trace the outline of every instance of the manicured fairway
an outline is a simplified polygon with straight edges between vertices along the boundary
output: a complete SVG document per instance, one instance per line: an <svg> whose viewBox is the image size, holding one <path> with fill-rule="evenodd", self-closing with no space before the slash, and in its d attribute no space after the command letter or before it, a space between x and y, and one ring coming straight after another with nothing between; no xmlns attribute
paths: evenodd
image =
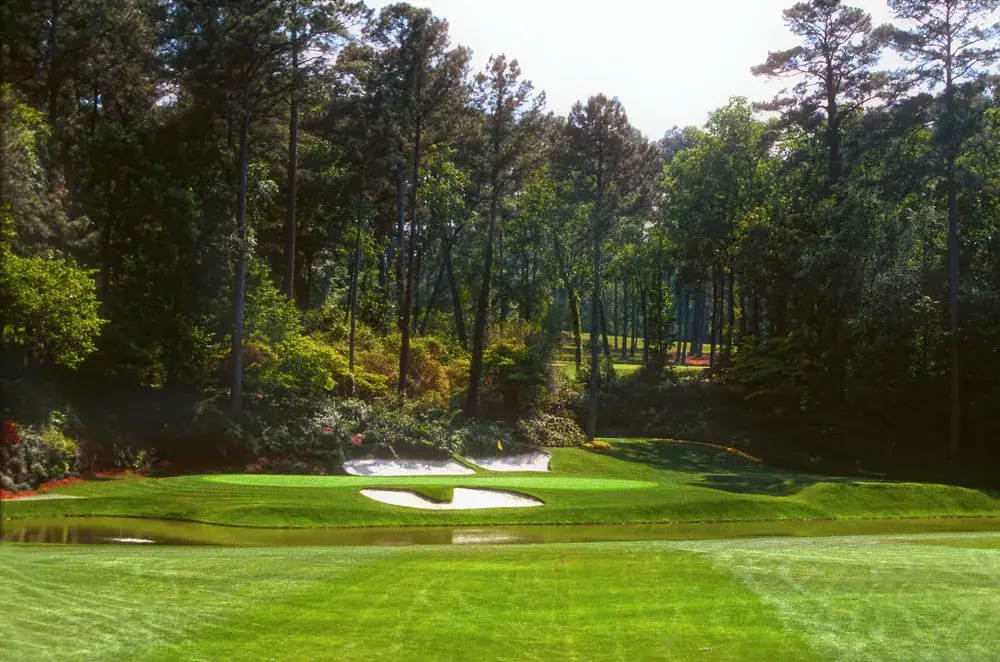
<svg viewBox="0 0 1000 662"><path fill-rule="evenodd" d="M986 491L931 484L896 483L800 474L763 467L726 451L690 443L617 439L611 452L592 452L580 449L553 449L551 473L522 475L480 472L473 476L399 477L224 475L96 481L57 490L87 499L2 503L4 518L78 515L159 518L257 527L403 526L460 525L630 523L868 518L1000 516L1000 495ZM546 505L527 509L460 511L422 511L378 503L359 494L360 487L401 487L425 491L432 499L445 495L452 486L488 487L518 491L540 498Z"/></svg>
<svg viewBox="0 0 1000 662"><path fill-rule="evenodd" d="M0 621L0 660L164 659L525 660L577 659L582 660L792 660L815 659L890 660L997 660L1000 628L1000 551L998 534L954 535L919 536L449 547L301 548L145 548L4 545L0 550L0 583L18 597Z"/></svg>

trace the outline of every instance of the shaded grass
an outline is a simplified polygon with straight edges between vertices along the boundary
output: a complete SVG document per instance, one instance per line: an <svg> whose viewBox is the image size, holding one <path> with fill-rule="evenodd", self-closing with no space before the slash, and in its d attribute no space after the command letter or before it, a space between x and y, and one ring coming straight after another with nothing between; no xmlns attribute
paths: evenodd
<svg viewBox="0 0 1000 662"><path fill-rule="evenodd" d="M0 622L0 659L186 659L199 658L385 660L547 660L551 659L782 660L829 659L890 660L994 659L1000 602L1000 552L887 537L515 546L257 549L76 547L4 545L0 550L0 581L22 599ZM993 541L1000 536L982 535L958 538Z"/></svg>
<svg viewBox="0 0 1000 662"><path fill-rule="evenodd" d="M575 449L554 449L550 475L519 476L487 472L465 477L333 477L245 475L194 476L91 482L56 490L88 499L32 502L9 502L3 505L5 518L79 515L164 518L246 526L273 527L627 523L905 517L1000 516L1000 497L987 491L929 484L882 482L820 476L770 469L718 449L671 441L613 440L613 450L601 453ZM421 511L378 503L358 494L359 487L447 488L461 485L512 489L538 497L547 504L541 508L462 511Z"/></svg>

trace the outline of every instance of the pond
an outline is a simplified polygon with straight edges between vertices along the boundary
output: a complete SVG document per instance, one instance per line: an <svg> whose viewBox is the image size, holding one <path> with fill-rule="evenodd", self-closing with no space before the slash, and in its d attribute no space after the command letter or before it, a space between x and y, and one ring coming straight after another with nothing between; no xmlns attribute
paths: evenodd
<svg viewBox="0 0 1000 662"><path fill-rule="evenodd" d="M623 525L559 525L537 526L353 528L275 529L233 527L189 522L124 518L48 518L44 519L10 519L0 522L0 540L5 542L75 544L266 546L338 546L568 543L587 542L713 539L770 536L807 536L1000 531L1000 518L905 519L893 520L830 520Z"/></svg>

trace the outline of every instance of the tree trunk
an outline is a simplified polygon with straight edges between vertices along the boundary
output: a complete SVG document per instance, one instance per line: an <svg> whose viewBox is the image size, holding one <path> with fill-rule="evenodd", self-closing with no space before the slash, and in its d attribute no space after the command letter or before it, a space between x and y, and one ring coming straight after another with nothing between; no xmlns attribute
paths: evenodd
<svg viewBox="0 0 1000 662"><path fill-rule="evenodd" d="M608 335L608 325L603 298L600 302L600 318L604 355L609 361L611 358L611 353Z"/></svg>
<svg viewBox="0 0 1000 662"><path fill-rule="evenodd" d="M470 367L469 386L465 408L465 415L472 418L478 413L478 393L482 370L482 362L485 344L485 331L488 320L493 260L493 246L495 235L495 221L499 194L496 184L496 173L494 172L490 206L487 240L484 250L483 272L477 306L472 342L472 353Z"/></svg>
<svg viewBox="0 0 1000 662"><path fill-rule="evenodd" d="M645 287L641 287L641 304L642 326L642 335L643 339L642 356L643 364L648 364L649 356L649 349L648 322L647 292Z"/></svg>
<svg viewBox="0 0 1000 662"><path fill-rule="evenodd" d="M703 357L703 337L705 322L706 294L704 287L704 282L700 283L696 292L694 322L692 329L692 354L699 358Z"/></svg>
<svg viewBox="0 0 1000 662"><path fill-rule="evenodd" d="M630 358L634 359L636 355L638 335L639 307L636 303L637 289L633 283L632 292L631 331L630 354Z"/></svg>
<svg viewBox="0 0 1000 662"><path fill-rule="evenodd" d="M741 310L740 308L739 323L739 332L737 336L737 346L742 346L747 333L747 301L745 287L741 287L740 300Z"/></svg>
<svg viewBox="0 0 1000 662"><path fill-rule="evenodd" d="M601 287L600 273L601 261L601 241L599 229L599 211L595 216L594 241L594 288L592 300L590 333L591 347L591 364L587 428L586 432L588 440L593 441L596 435L596 422L600 380L599 369L599 347L598 343L599 325L599 314ZM596 209L600 209L599 201Z"/></svg>
<svg viewBox="0 0 1000 662"><path fill-rule="evenodd" d="M359 280L362 263L361 241L363 204L364 168L362 164L362 172L360 176L356 214L356 231L353 272L350 289L349 369L350 379L349 393L352 397L355 393L355 382L354 378L355 364L356 327L358 289Z"/></svg>
<svg viewBox="0 0 1000 662"><path fill-rule="evenodd" d="M442 282L443 282L446 265L444 260L443 260L436 277L434 285L432 289L430 297L427 303L419 333L422 336L426 334L426 329L430 315L435 306Z"/></svg>
<svg viewBox="0 0 1000 662"><path fill-rule="evenodd" d="M287 171L287 190L286 213L284 227L284 276L283 291L288 299L293 299L294 293L296 222L297 173L297 151L299 120L298 115L298 101L296 97L296 77L298 73L298 48L297 33L293 23L296 19L297 1L293 0L291 10L293 25L291 33L292 51L291 73L292 77L290 93L290 126Z"/></svg>
<svg viewBox="0 0 1000 662"><path fill-rule="evenodd" d="M575 289L571 285L567 285L571 316L571 321L573 329L575 372L579 380L582 371L582 325L580 304L579 297Z"/></svg>
<svg viewBox="0 0 1000 662"><path fill-rule="evenodd" d="M726 338L725 359L728 364L732 359L733 341L733 334L735 323L735 303L734 280L734 275L732 267L728 267L728 274L727 301L728 311L728 318L726 326Z"/></svg>
<svg viewBox="0 0 1000 662"><path fill-rule="evenodd" d="M421 140L421 123L418 117L415 128L412 169L409 195L410 213L410 230L408 244L406 252L406 278L403 305L401 313L400 330L402 334L397 391L400 396L405 396L409 360L410 338L410 317L414 291L415 256L417 237L417 198L419 183L419 171Z"/></svg>
<svg viewBox="0 0 1000 662"><path fill-rule="evenodd" d="M954 153L949 155L948 170L948 203L949 209L948 232L949 299L950 374L950 453L953 460L957 460L961 450L961 391L959 281L959 252L957 218L957 183L954 172Z"/></svg>
<svg viewBox="0 0 1000 662"><path fill-rule="evenodd" d="M397 254L395 262L396 278L397 314L397 327L401 332L404 303L404 271L405 253L404 249L405 243L405 184L402 164L398 164L397 177L396 214L396 230L395 249Z"/></svg>
<svg viewBox="0 0 1000 662"><path fill-rule="evenodd" d="M720 285L719 268L713 268L712 287L711 331L710 344L710 366L714 366L716 359L716 350L720 336L719 321L721 318L721 314L719 310L720 300Z"/></svg>
<svg viewBox="0 0 1000 662"><path fill-rule="evenodd" d="M826 142L827 142L829 162L829 183L831 187L836 185L839 181L842 173L842 167L840 149L840 126L839 107L836 94L836 88L834 80L835 74L831 63L827 68L826 88L828 117Z"/></svg>
<svg viewBox="0 0 1000 662"><path fill-rule="evenodd" d="M675 364L681 364L683 357L683 330L685 310L685 298L683 289L678 286L677 291L677 345L675 355Z"/></svg>
<svg viewBox="0 0 1000 662"><path fill-rule="evenodd" d="M612 317L613 327L612 332L614 340L614 348L616 354L619 348L619 343L618 314L619 310L618 303L618 281L617 279L613 281L613 308Z"/></svg>
<svg viewBox="0 0 1000 662"><path fill-rule="evenodd" d="M246 267L246 245L247 233L246 228L247 182L250 118L249 97L245 101L241 130L239 172L239 187L237 213L237 227L238 241L234 288L233 310L234 324L231 349L231 367L232 371L230 397L232 410L237 412L241 410L242 398L243 355L243 327Z"/></svg>
<svg viewBox="0 0 1000 662"><path fill-rule="evenodd" d="M465 324L460 292L455 277L452 259L452 246L449 245L446 255L446 271L452 298L453 308L453 315L455 320L456 330L456 334L462 347L465 348L467 343Z"/></svg>
<svg viewBox="0 0 1000 662"><path fill-rule="evenodd" d="M622 335L621 358L624 359L627 357L628 336L629 327L628 323L629 315L628 297L629 287L627 279L623 284L622 299L623 303L622 308Z"/></svg>
<svg viewBox="0 0 1000 662"><path fill-rule="evenodd" d="M499 301L499 319L501 323L507 320L509 309L509 300L505 269L505 248L504 235L502 230L496 234L497 244L497 260L498 272L497 286Z"/></svg>

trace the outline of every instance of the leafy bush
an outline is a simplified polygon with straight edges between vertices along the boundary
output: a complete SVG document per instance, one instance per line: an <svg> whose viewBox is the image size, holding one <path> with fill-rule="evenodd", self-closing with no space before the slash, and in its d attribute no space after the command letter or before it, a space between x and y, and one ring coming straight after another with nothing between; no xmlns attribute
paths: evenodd
<svg viewBox="0 0 1000 662"><path fill-rule="evenodd" d="M260 342L251 343L246 350L247 360L246 371L248 388L280 400L291 398L309 399L321 397L332 392L337 384L334 378L335 374L343 379L348 376L347 361L329 346L310 337L295 335L273 347Z"/></svg>
<svg viewBox="0 0 1000 662"><path fill-rule="evenodd" d="M347 399L331 401L324 405L314 420L329 443L335 443L344 454L379 454L391 456L406 455L420 456L449 454L460 449L461 440L450 434L445 411L426 403L408 401L401 403L394 398L386 398L370 404L356 399Z"/></svg>
<svg viewBox="0 0 1000 662"><path fill-rule="evenodd" d="M522 448L516 437L514 429L504 423L488 421L473 420L467 422L452 432L453 447L464 453L472 455L481 454L494 454L498 451L508 453L516 453Z"/></svg>
<svg viewBox="0 0 1000 662"><path fill-rule="evenodd" d="M580 447L586 442L586 438L582 430L574 420L566 417L550 414L539 414L518 422L517 427L518 438L524 443L537 446L562 447Z"/></svg>
<svg viewBox="0 0 1000 662"><path fill-rule="evenodd" d="M65 477L75 472L79 464L79 452L75 443L57 431L49 430L42 432L31 430L20 430L11 422L5 421L0 434L0 488L12 491L33 490L43 483Z"/></svg>
<svg viewBox="0 0 1000 662"><path fill-rule="evenodd" d="M449 454L459 449L449 432L445 421L441 420L442 412L432 407L422 407L418 404L403 406L392 400L384 400L377 403L364 429L355 432L362 435L364 442L378 448L388 449L395 455L400 453L419 456L428 455Z"/></svg>
<svg viewBox="0 0 1000 662"><path fill-rule="evenodd" d="M156 460L155 449L137 448L127 445L122 444L114 446L114 459L116 467L142 474L148 473L152 468Z"/></svg>
<svg viewBox="0 0 1000 662"><path fill-rule="evenodd" d="M723 379L732 392L744 399L750 405L776 413L806 411L816 408L818 403L835 399L829 391L832 384L823 362L814 357L817 352L810 352L805 342L796 342L791 336L768 339L749 344L734 357L733 364L723 372Z"/></svg>
<svg viewBox="0 0 1000 662"><path fill-rule="evenodd" d="M551 361L555 343L553 337L543 331L540 325L518 322L491 329L490 342L483 356L482 406L488 418L510 419L543 409L546 405L551 371Z"/></svg>

